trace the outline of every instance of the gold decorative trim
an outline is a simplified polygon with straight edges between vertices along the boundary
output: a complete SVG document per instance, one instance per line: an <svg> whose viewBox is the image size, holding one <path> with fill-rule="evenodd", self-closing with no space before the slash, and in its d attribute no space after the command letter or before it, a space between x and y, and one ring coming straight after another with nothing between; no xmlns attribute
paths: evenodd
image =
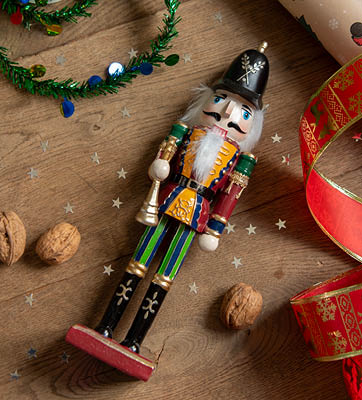
<svg viewBox="0 0 362 400"><path fill-rule="evenodd" d="M243 155L246 155L256 160L257 161L258 161L257 157L253 154L249 152L242 152Z"/></svg>
<svg viewBox="0 0 362 400"><path fill-rule="evenodd" d="M319 361L326 362L339 360L343 359L357 356L362 354L362 348L361 350L353 351L352 352L337 354L339 355L329 356L319 357L313 358L314 360Z"/></svg>
<svg viewBox="0 0 362 400"><path fill-rule="evenodd" d="M233 171L229 177L229 184L225 191L228 194L230 194L231 189L234 184L235 184L241 188L241 190L235 195L236 199L239 199L243 191L247 186L248 185L249 177L240 173L241 172Z"/></svg>
<svg viewBox="0 0 362 400"><path fill-rule="evenodd" d="M134 353L129 350L124 349L121 345L112 341L102 336L102 335L91 329L80 325L75 325L71 328L83 332L101 342L107 346L126 356L131 359L144 365L154 370L155 368L155 364L138 355L137 353Z"/></svg>
<svg viewBox="0 0 362 400"><path fill-rule="evenodd" d="M220 238L221 236L221 234L215 230L212 229L207 226L205 228L205 232L208 234L217 238Z"/></svg>
<svg viewBox="0 0 362 400"><path fill-rule="evenodd" d="M290 300L290 303L294 305L295 304L305 304L315 302L318 300L329 298L339 295L344 294L348 294L356 290L362 289L362 283L358 283L360 284L357 284L327 292L312 296L312 297L296 299L294 300Z"/></svg>
<svg viewBox="0 0 362 400"><path fill-rule="evenodd" d="M315 221L322 231L338 246L349 255L357 260L357 261L362 262L362 257L353 252L349 249L347 248L332 236L324 227L319 221L311 209L309 203L307 202L308 207L310 212L315 220Z"/></svg>
<svg viewBox="0 0 362 400"><path fill-rule="evenodd" d="M165 145L163 143L162 146L163 146L162 150L161 159L165 160L170 162L177 150L177 148L178 148L176 143L178 139L174 136L170 135L168 138Z"/></svg>
<svg viewBox="0 0 362 400"><path fill-rule="evenodd" d="M188 129L189 129L189 126L185 123L182 121L180 120L176 122L176 124Z"/></svg>
<svg viewBox="0 0 362 400"><path fill-rule="evenodd" d="M147 267L144 265L133 259L131 259L126 269L126 272L133 274L141 278L145 278L143 277L145 276L147 271Z"/></svg>
<svg viewBox="0 0 362 400"><path fill-rule="evenodd" d="M169 291L173 282L169 277L161 274L156 273L153 278L152 281L152 283L154 283L158 285L167 291Z"/></svg>
<svg viewBox="0 0 362 400"><path fill-rule="evenodd" d="M226 225L228 221L226 218L217 214L213 213L210 218L222 223Z"/></svg>
<svg viewBox="0 0 362 400"><path fill-rule="evenodd" d="M327 182L336 189L348 197L362 204L362 198L350 191L340 186L336 183L330 179L328 178L316 168L314 168L314 170L321 178Z"/></svg>
<svg viewBox="0 0 362 400"><path fill-rule="evenodd" d="M249 177L248 176L236 171L233 171L231 174L229 180L230 178L231 183L237 184L238 185L244 188L248 185L249 179Z"/></svg>

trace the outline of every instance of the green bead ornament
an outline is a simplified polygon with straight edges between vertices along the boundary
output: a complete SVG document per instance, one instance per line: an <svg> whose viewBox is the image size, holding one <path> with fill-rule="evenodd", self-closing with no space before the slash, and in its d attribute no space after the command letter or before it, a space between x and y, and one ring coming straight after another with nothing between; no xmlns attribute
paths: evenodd
<svg viewBox="0 0 362 400"><path fill-rule="evenodd" d="M55 36L59 35L62 31L62 27L60 25L56 25L55 24L51 25L45 25L45 26L47 30L47 34L50 36Z"/></svg>
<svg viewBox="0 0 362 400"><path fill-rule="evenodd" d="M29 70L30 73L33 78L38 78L42 77L46 74L46 70L45 66L40 64L35 64L37 65L33 65Z"/></svg>
<svg viewBox="0 0 362 400"><path fill-rule="evenodd" d="M179 57L180 58L178 54L171 54L173 55L169 55L165 60L165 64L168 66L172 66L176 65L179 61Z"/></svg>

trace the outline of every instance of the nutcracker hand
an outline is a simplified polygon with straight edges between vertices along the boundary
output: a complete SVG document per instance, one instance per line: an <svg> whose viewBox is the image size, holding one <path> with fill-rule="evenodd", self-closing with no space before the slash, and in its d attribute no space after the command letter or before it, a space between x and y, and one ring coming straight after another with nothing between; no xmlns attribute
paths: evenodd
<svg viewBox="0 0 362 400"><path fill-rule="evenodd" d="M157 159L152 162L148 172L150 178L153 179L161 181L165 180L168 176L170 172L170 166L168 161L166 160L161 159Z"/></svg>
<svg viewBox="0 0 362 400"><path fill-rule="evenodd" d="M219 241L219 238L217 238L209 234L203 233L205 234L201 234L198 238L199 247L204 251L209 252L214 251L217 249Z"/></svg>

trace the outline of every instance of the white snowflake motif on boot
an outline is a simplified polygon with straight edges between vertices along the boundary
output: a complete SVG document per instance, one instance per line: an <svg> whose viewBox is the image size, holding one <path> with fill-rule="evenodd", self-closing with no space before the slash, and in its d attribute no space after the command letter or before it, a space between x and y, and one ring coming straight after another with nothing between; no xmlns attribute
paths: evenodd
<svg viewBox="0 0 362 400"><path fill-rule="evenodd" d="M143 306L142 309L146 311L145 316L144 314L144 319L147 319L150 312L151 314L155 313L155 310L153 310L153 306L158 304L158 302L159 301L155 300L158 294L158 292L157 292L153 294L153 299L147 298L145 299L148 301L148 305L147 306Z"/></svg>

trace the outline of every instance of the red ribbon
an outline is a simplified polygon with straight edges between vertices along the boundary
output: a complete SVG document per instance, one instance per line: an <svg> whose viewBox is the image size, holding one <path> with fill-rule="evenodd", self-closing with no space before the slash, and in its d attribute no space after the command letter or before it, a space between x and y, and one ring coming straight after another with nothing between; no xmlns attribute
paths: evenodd
<svg viewBox="0 0 362 400"><path fill-rule="evenodd" d="M315 164L330 144L362 117L362 55L352 60L333 75L311 98L300 121L300 145L307 204L317 223L328 237L355 259L362 261L362 199L329 179L315 168ZM302 292L291 299L291 303L304 337L313 358L322 361L329 361L343 359L343 373L348 393L353 400L362 400L362 266Z"/></svg>

